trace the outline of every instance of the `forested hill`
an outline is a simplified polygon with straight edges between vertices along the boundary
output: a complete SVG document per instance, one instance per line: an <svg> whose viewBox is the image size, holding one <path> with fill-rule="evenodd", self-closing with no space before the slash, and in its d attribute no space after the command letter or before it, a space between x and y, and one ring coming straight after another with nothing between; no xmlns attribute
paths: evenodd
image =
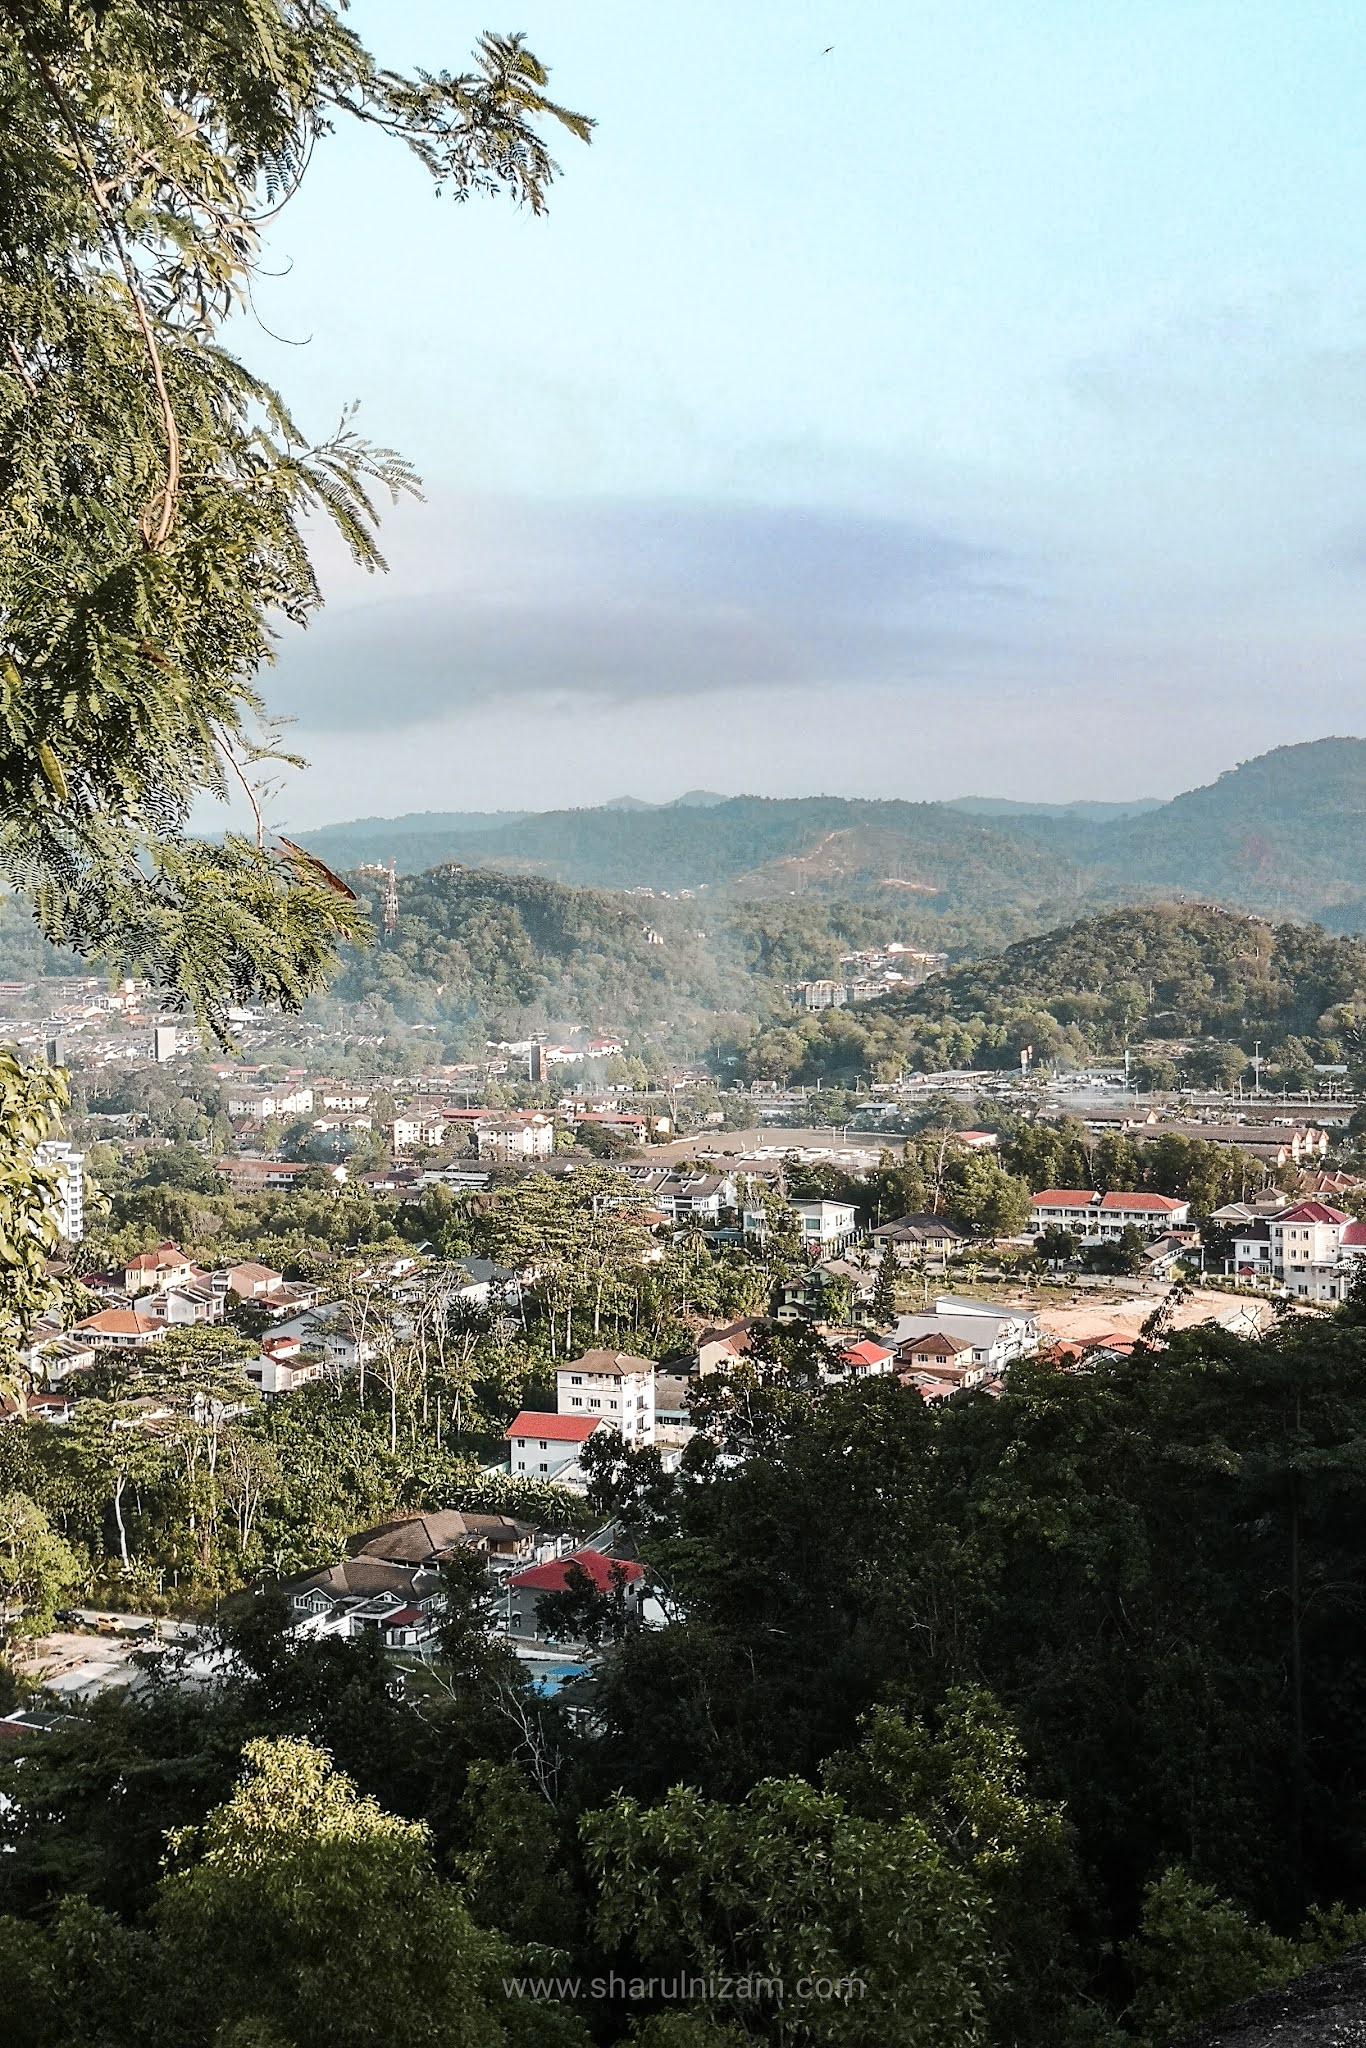
<svg viewBox="0 0 1366 2048"><path fill-rule="evenodd" d="M1106 825L1034 816L995 821L1082 869L1093 886L1116 886L1127 876L1134 884L1164 890L1178 888L1273 915L1312 916L1339 930L1366 928L1366 739L1332 738L1278 749L1232 768L1212 784L1186 792L1159 809Z"/></svg>
<svg viewBox="0 0 1366 2048"><path fill-rule="evenodd" d="M913 990L856 1008L795 1019L761 1034L746 1051L743 1071L752 1076L813 1083L952 1066L1013 1067L1026 1045L1040 1062L1078 1063L1140 1049L1153 1086L1190 1084L1234 1078L1259 1039L1267 1074L1296 1086L1312 1079L1314 1063L1366 1061L1366 942L1297 923L1276 923L1207 906L1160 904L1118 911L1083 920L977 959Z"/></svg>
<svg viewBox="0 0 1366 2048"><path fill-rule="evenodd" d="M762 1023L791 1014L785 983L837 974L842 953L895 940L914 945L947 942L972 952L994 943L1003 919L938 919L915 904L862 905L815 900L757 903L651 900L451 865L399 882L400 920L395 936L346 955L332 995L348 1002L379 998L404 1020L445 1022L454 1041L464 1026L470 1041L563 1029L575 1023L659 1036L677 1050L704 1051L742 1019ZM373 877L355 876L367 908L378 923Z"/></svg>
<svg viewBox="0 0 1366 2048"><path fill-rule="evenodd" d="M1312 1035L1330 1010L1356 1002L1366 1017L1366 943L1297 923L1273 923L1207 906L1161 904L1117 911L1023 940L998 955L972 962L889 1003L902 1014L963 1019L1025 1002L1041 1004L1065 1023L1076 1021L1111 1028L1120 1043L1126 1034L1173 1038L1237 1035L1248 1027Z"/></svg>
<svg viewBox="0 0 1366 2048"><path fill-rule="evenodd" d="M905 897L942 914L1007 911L1027 916L1036 930L1066 914L1182 891L1274 916L1320 917L1339 931L1366 926L1366 739L1335 738L1274 750L1141 815L1096 817L1128 807L1005 807L984 817L954 805L829 798L748 798L647 809L603 808L517 816L430 815L329 827L302 837L334 867L392 857L410 873L450 860L594 887L722 890L751 900L806 895L880 902Z"/></svg>

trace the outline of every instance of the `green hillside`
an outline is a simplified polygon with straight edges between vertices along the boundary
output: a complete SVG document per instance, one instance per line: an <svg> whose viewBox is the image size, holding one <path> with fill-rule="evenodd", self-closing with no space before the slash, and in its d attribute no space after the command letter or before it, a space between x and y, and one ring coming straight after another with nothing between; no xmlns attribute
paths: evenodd
<svg viewBox="0 0 1366 2048"><path fill-rule="evenodd" d="M1308 1076L1316 1062L1361 1061L1366 1012L1366 942L1297 923L1276 924L1206 906L1164 904L1121 910L1029 938L905 993L842 1011L788 1020L747 1047L743 1069L752 1076L809 1082L956 1066L1017 1067L1022 1047L1033 1047L1036 1062L1056 1059L1065 1064L1141 1050L1151 1065L1175 1057L1183 1079L1196 1084L1217 1078L1221 1063L1214 1047L1234 1046L1249 1054L1259 1039L1269 1072Z"/></svg>

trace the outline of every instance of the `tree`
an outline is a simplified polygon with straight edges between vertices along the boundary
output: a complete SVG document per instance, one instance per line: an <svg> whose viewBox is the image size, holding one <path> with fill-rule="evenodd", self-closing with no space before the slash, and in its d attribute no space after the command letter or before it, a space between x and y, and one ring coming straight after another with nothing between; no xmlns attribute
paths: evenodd
<svg viewBox="0 0 1366 2048"><path fill-rule="evenodd" d="M34 1321L61 1302L64 1290L47 1272L47 1262L60 1247L57 1174L40 1162L39 1147L51 1134L69 1098L63 1073L43 1065L25 1066L12 1047L0 1046L0 1373L13 1373L17 1349Z"/></svg>
<svg viewBox="0 0 1366 2048"><path fill-rule="evenodd" d="M798 2006L802 2038L817 2043L902 2043L931 2048L987 2038L984 2021L1009 2005L1004 1933L1033 1937L1045 1953L1032 1959L1036 1979L1050 1971L1061 1941L1065 1843L1060 1816L1028 1799L1015 1748L963 1723L978 1704L961 1699L941 1741L887 1713L876 1719L859 1753L832 1762L823 1791L795 1778L765 1780L737 1803L710 1801L680 1786L651 1808L621 1796L581 1822L586 1859L598 1892L593 1926L598 1939L643 1978L660 1969L731 1980L748 2034L779 2041L789 2038L794 1993L823 1980L825 1990ZM1047 2039L1047 2016L1015 2012L1011 2029L989 2038Z"/></svg>
<svg viewBox="0 0 1366 2048"><path fill-rule="evenodd" d="M36 1633L50 1625L53 1613L62 1599L81 1582L81 1566L70 1546L53 1530L43 1509L20 1492L0 1494L0 1606L7 1610L11 1622Z"/></svg>
<svg viewBox="0 0 1366 2048"><path fill-rule="evenodd" d="M295 2048L364 2048L393 2034L394 2014L403 2013L403 2038L457 2048L494 2048L500 2037L480 1987L493 1955L452 1889L435 1876L427 1827L389 1814L332 1768L326 1754L303 1741L257 1739L247 1744L239 1786L200 1828L171 1835L171 1864L155 1913L171 1984L170 2009L218 2039L288 2041ZM335 1967L339 1943L352 1962L344 1971Z"/></svg>
<svg viewBox="0 0 1366 2048"><path fill-rule="evenodd" d="M1036 1249L1039 1257L1050 1266L1064 1266L1076 1258L1080 1247L1080 1240L1076 1234L1056 1224L1049 1224L1036 1239Z"/></svg>
<svg viewBox="0 0 1366 2048"><path fill-rule="evenodd" d="M271 657L277 624L305 621L320 601L306 534L312 517L329 517L359 564L379 569L374 492L416 488L405 463L359 439L348 416L330 440L310 445L278 396L220 346L222 322L250 296L263 222L296 194L317 146L344 117L398 137L455 197L501 190L539 212L555 169L540 130L548 120L586 141L590 124L547 98L545 71L520 37L484 36L470 73L406 76L382 70L327 0L205 0L190 9L119 0L74 12L49 0L9 6L0 64L5 119L0 168L0 728L0 869L31 902L50 941L137 966L223 1038L230 1006L253 997L293 1008L324 978L338 942L363 928L354 895L318 861L285 840L267 844L256 787L259 764L278 758L253 676ZM192 805L235 784L246 790L258 820L256 833L209 844L188 836Z"/></svg>
<svg viewBox="0 0 1366 2048"><path fill-rule="evenodd" d="M627 1617L625 1591L629 1578L623 1562L614 1559L610 1564L606 1586L599 1589L580 1562L571 1559L566 1569L564 1588L543 1594L536 1602L536 1627L550 1637L591 1644L620 1639L626 1633Z"/></svg>
<svg viewBox="0 0 1366 2048"><path fill-rule="evenodd" d="M897 1252L892 1241L888 1240L884 1245L877 1269L872 1300L873 1315L878 1327L886 1327L895 1321L896 1305L900 1268Z"/></svg>
<svg viewBox="0 0 1366 2048"><path fill-rule="evenodd" d="M1141 1271L1146 1249L1143 1235L1137 1226L1126 1224L1117 1239L1090 1245L1083 1251L1083 1265L1090 1273L1135 1276Z"/></svg>

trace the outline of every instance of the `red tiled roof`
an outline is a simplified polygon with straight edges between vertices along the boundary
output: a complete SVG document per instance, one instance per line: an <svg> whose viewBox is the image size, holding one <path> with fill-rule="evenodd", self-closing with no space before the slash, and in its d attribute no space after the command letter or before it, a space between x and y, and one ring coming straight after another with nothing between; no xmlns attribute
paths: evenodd
<svg viewBox="0 0 1366 2048"><path fill-rule="evenodd" d="M426 1619L425 1609L417 1606L406 1606L392 1613L383 1619L382 1626L385 1630L398 1626L411 1626Z"/></svg>
<svg viewBox="0 0 1366 2048"><path fill-rule="evenodd" d="M153 1272L168 1266L181 1266L189 1263L186 1257L172 1241L166 1241L154 1250L136 1255L127 1261L125 1271Z"/></svg>
<svg viewBox="0 0 1366 2048"><path fill-rule="evenodd" d="M1310 1223L1347 1223L1349 1219L1344 1212L1316 1200L1308 1200L1297 1204L1279 1213L1275 1220L1279 1222Z"/></svg>
<svg viewBox="0 0 1366 2048"><path fill-rule="evenodd" d="M1132 1209L1153 1212L1168 1212L1188 1206L1187 1202L1178 1198L1144 1192L1131 1192L1127 1193L1115 1191L1105 1195L1100 1205L1102 1209Z"/></svg>
<svg viewBox="0 0 1366 2048"><path fill-rule="evenodd" d="M870 1340L864 1340L840 1350L839 1357L850 1365L859 1364L871 1367L889 1360L893 1354L889 1349Z"/></svg>
<svg viewBox="0 0 1366 2048"><path fill-rule="evenodd" d="M1096 1190L1048 1189L1035 1194L1030 1198L1034 1207L1082 1207L1095 1204L1099 1198Z"/></svg>
<svg viewBox="0 0 1366 2048"><path fill-rule="evenodd" d="M568 1556L526 1568L510 1575L508 1583L513 1586L542 1591L565 1591L570 1566L578 1564L598 1592L610 1591L614 1574L632 1584L644 1575L644 1567L637 1561L612 1559L594 1549L585 1549Z"/></svg>
<svg viewBox="0 0 1366 2048"><path fill-rule="evenodd" d="M520 1439L543 1439L547 1441L585 1442L602 1419L599 1415L578 1417L531 1411L522 1411L509 1426L505 1434L506 1440Z"/></svg>
<svg viewBox="0 0 1366 2048"><path fill-rule="evenodd" d="M1366 1247L1366 1222L1354 1221L1348 1223L1343 1229L1341 1242L1344 1247Z"/></svg>

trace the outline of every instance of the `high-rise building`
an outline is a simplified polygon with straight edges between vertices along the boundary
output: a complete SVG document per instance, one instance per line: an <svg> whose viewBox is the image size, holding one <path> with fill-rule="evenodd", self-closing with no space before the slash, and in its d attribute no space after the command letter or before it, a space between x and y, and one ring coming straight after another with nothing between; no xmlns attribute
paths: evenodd
<svg viewBox="0 0 1366 2048"><path fill-rule="evenodd" d="M58 1223L63 1238L69 1243L75 1244L84 1236L84 1154L74 1149L69 1140L47 1140L38 1145L36 1155L39 1163L56 1169L59 1183L55 1206Z"/></svg>
<svg viewBox="0 0 1366 2048"><path fill-rule="evenodd" d="M153 1040L153 1055L156 1063L167 1063L175 1058L180 1048L180 1032L176 1026L159 1025L154 1027Z"/></svg>

